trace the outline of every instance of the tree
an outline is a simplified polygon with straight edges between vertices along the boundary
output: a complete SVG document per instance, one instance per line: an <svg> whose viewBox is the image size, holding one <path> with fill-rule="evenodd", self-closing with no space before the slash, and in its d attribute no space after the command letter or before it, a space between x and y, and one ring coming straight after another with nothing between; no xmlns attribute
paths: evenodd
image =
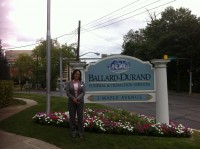
<svg viewBox="0 0 200 149"><path fill-rule="evenodd" d="M173 7L167 7L161 14L161 18L159 19L154 18L154 19L150 18L151 20L141 34L142 38L141 38L143 42L141 47L141 42L136 40L128 40L132 42L126 42L127 40L125 37L124 42L124 51L121 53L132 55L130 48L134 47L138 49L133 49L134 53L137 51L137 55L133 55L141 59L145 60L158 59L163 58L163 54L168 54L170 58L170 56L177 58L176 61L173 61L168 64L168 83L170 87L176 86L178 84L182 87L185 92L187 88L188 90L189 77L188 73L190 64L192 59L193 75L193 80L195 80L193 85L193 89L197 91L200 87L200 78L198 77L200 74L200 61L199 63L200 55L200 45L199 41L200 33L200 18L197 18L197 16L191 14L191 12L189 9L181 8L175 10ZM137 40L136 36L128 36ZM180 77L180 85L178 79L176 78ZM144 52L147 53L144 56ZM138 32L136 30L135 34Z"/></svg>
<svg viewBox="0 0 200 149"><path fill-rule="evenodd" d="M5 56L4 57L4 52L2 48L1 41L0 39L0 80L8 80L10 78L9 73L9 68L7 60Z"/></svg>
<svg viewBox="0 0 200 149"><path fill-rule="evenodd" d="M147 47L145 38L144 37L144 33L143 35L144 30L142 29L138 30L140 31L135 31L131 29L128 33L128 34L123 37L124 40L122 48L123 46L123 50L124 49L121 54L126 55L137 57L142 59L143 60L147 60L148 58L148 50L146 50Z"/></svg>
<svg viewBox="0 0 200 149"><path fill-rule="evenodd" d="M193 15L192 15L190 10L182 8L176 10L169 6L165 11L161 13L161 18L157 20L151 22L146 28L144 33L150 43L156 48L152 49L154 56L158 58L162 58L165 52L170 56L176 57L177 59L168 64L168 83L170 88L175 87L177 91L187 91L189 87L189 76L188 72L191 59L192 60L193 66L193 74L194 84L193 89L197 91L200 86L198 85L200 82L199 76L199 72L200 62L199 63L200 53L199 49L200 47L199 41L200 31L200 19Z"/></svg>
<svg viewBox="0 0 200 149"><path fill-rule="evenodd" d="M51 40L51 76L50 80L51 84L51 89L55 89L56 87L57 80L59 76L59 71L60 63L59 65L60 52L62 52L62 57L71 58L75 58L75 49L73 45L69 45L69 46L65 44L60 46L58 42L55 40ZM47 44L46 40L41 39L39 42L39 44L33 51L33 56L36 57L35 66L35 68L33 72L34 73L34 77L35 83L37 83L41 84L42 88L46 88L46 44ZM65 61L63 61L63 70L65 66L66 67L67 62Z"/></svg>
<svg viewBox="0 0 200 149"><path fill-rule="evenodd" d="M30 80L32 77L32 72L34 68L34 61L32 57L26 54L20 54L15 63L15 67L17 68L18 72L18 77L20 81L20 84L21 90L22 88L26 82L27 80L30 84Z"/></svg>
<svg viewBox="0 0 200 149"><path fill-rule="evenodd" d="M144 31L144 34L147 39L147 41L153 45L154 49L151 49L155 52L153 54L158 53L155 58L161 58L165 52L169 54L167 55L171 55L179 57L192 57L195 53L195 56L197 51L198 39L200 30L199 28L200 24L199 20L196 16L191 14L191 13L192 12L187 9L181 8L176 10L171 7L167 7L165 11L161 13L161 18L156 20L154 20L149 23Z"/></svg>

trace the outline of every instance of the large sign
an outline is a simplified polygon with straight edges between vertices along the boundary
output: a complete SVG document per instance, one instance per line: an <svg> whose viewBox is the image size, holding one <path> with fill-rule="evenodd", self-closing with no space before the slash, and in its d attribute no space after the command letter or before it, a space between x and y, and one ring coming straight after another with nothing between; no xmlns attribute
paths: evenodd
<svg viewBox="0 0 200 149"><path fill-rule="evenodd" d="M136 58L128 56L118 55L110 56L103 59L95 63L90 64L86 69L85 75L86 95L86 102L121 102L128 101L126 102L141 101L155 101L155 86L154 69L149 62L144 62Z"/></svg>

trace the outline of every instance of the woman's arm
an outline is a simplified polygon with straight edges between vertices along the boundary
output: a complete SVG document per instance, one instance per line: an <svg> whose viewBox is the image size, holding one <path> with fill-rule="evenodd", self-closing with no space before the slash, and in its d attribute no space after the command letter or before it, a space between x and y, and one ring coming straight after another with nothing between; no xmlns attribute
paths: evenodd
<svg viewBox="0 0 200 149"><path fill-rule="evenodd" d="M84 102L82 101L84 101L85 91L85 86L84 82L81 81L80 84L79 89L78 93L79 91L78 98L77 96L78 101Z"/></svg>
<svg viewBox="0 0 200 149"><path fill-rule="evenodd" d="M74 95L69 91L71 90L70 87L71 81L70 81L66 83L66 93L69 99L69 100L73 100L75 98Z"/></svg>

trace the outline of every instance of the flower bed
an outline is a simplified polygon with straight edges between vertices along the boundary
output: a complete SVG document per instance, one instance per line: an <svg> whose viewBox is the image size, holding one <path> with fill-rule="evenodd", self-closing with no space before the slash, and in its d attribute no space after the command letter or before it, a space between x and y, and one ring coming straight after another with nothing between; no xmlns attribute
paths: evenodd
<svg viewBox="0 0 200 149"><path fill-rule="evenodd" d="M126 134L135 135L133 134L142 135L158 136L181 137L191 137L193 132L190 128L186 127L181 124L177 125L171 122L170 121L170 125L164 124L155 123L155 118L128 112L124 111L116 111L101 109L93 109L87 108L84 112L84 127L86 131L103 133L122 134ZM69 112L57 112L51 113L48 115L43 112L39 112L32 118L34 122L42 124L51 125L62 127L69 127Z"/></svg>

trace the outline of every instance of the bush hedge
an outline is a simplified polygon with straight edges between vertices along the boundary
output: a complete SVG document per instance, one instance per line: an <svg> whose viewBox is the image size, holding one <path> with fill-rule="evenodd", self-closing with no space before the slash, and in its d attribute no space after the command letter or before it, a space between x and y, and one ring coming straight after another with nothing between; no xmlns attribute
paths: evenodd
<svg viewBox="0 0 200 149"><path fill-rule="evenodd" d="M0 80L0 108L4 107L8 105L12 102L13 96L13 81L4 80Z"/></svg>

